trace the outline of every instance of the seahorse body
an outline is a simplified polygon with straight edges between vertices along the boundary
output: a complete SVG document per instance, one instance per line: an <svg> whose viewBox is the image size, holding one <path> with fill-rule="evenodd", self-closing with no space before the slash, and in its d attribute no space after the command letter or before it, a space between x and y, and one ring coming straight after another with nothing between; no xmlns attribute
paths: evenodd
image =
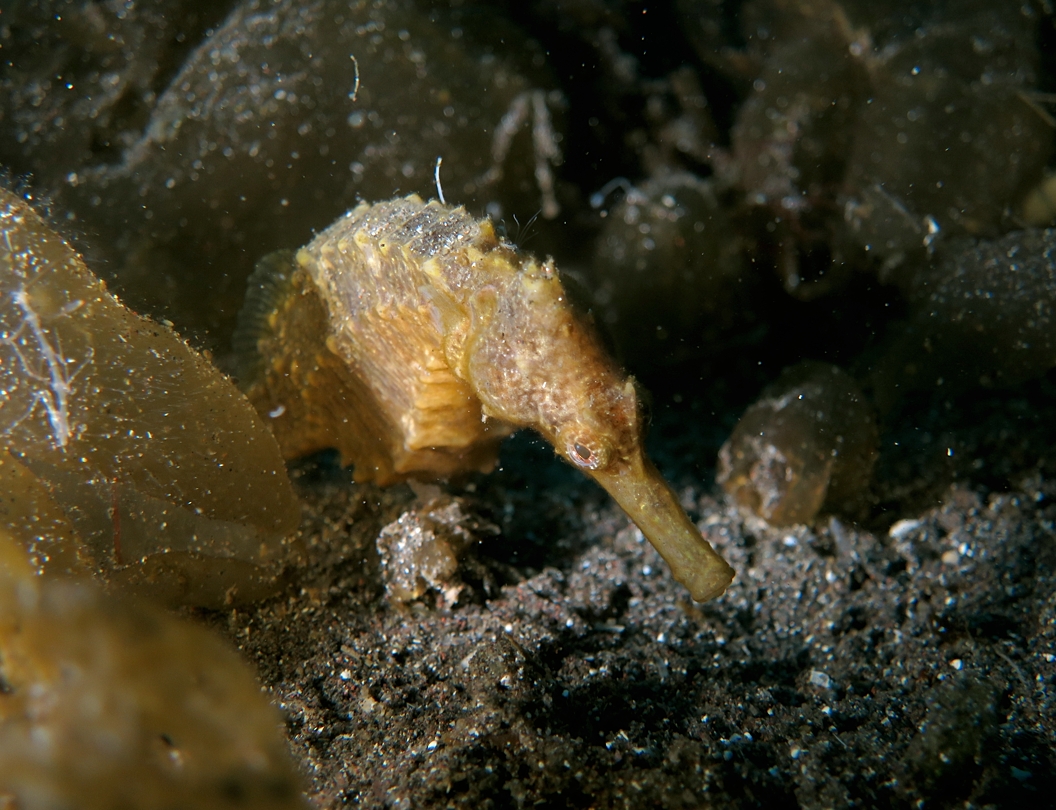
<svg viewBox="0 0 1056 810"><path fill-rule="evenodd" d="M500 440L521 427L532 427L550 441L557 453L600 483L628 513L698 601L721 595L733 577L732 570L703 538L642 450L640 409L635 385L606 354L589 326L573 312L552 261L541 262L497 238L490 220L476 220L463 210L411 197L354 208L295 254L271 255L255 272L236 340L241 355L252 359L241 376L251 400L269 419L287 458L330 447L337 448L357 479L387 484L409 477L443 477L465 470L489 471L494 465Z"/></svg>

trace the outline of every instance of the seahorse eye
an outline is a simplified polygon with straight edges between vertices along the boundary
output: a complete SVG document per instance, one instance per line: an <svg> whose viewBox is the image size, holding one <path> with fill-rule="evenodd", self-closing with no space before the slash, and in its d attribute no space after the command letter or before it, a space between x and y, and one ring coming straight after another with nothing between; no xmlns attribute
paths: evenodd
<svg viewBox="0 0 1056 810"><path fill-rule="evenodd" d="M607 465L609 454L608 449L603 442L596 439L592 440L585 439L581 437L569 443L567 453L569 458L579 467L590 470L598 469Z"/></svg>

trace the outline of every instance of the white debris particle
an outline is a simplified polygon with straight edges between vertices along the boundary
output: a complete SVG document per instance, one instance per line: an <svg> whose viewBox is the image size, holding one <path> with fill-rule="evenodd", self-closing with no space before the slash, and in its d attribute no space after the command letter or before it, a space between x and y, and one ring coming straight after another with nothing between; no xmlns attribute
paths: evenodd
<svg viewBox="0 0 1056 810"><path fill-rule="evenodd" d="M891 526L888 533L890 537L896 540L901 540L903 539L923 526L925 521L917 519L904 519L896 522Z"/></svg>
<svg viewBox="0 0 1056 810"><path fill-rule="evenodd" d="M826 673L816 670L812 670L809 676L809 680L812 686L824 689L828 689L832 687L832 680Z"/></svg>

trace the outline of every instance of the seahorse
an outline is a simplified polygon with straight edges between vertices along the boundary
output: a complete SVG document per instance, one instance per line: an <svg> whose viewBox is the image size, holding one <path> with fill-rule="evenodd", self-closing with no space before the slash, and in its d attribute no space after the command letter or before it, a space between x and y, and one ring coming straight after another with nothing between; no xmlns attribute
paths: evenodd
<svg viewBox="0 0 1056 810"><path fill-rule="evenodd" d="M413 196L375 204L360 204L299 250L266 256L253 275L236 336L236 350L243 362L240 378L251 401L268 419L287 459L325 448L337 448L357 479L385 485L411 477L441 478L464 471L491 471L502 439L523 426L535 429L568 461L606 489L667 561L675 577L699 602L721 595L732 580L733 571L696 528L643 450L640 399L636 385L606 353L588 322L573 311L552 260L541 261L498 238L490 220L477 220L464 210Z"/></svg>

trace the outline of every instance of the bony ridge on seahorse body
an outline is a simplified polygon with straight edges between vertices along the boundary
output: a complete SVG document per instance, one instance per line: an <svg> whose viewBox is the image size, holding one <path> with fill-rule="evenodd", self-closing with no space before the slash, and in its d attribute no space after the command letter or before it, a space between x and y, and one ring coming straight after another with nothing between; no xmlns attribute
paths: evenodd
<svg viewBox="0 0 1056 810"><path fill-rule="evenodd" d="M337 448L357 480L388 484L411 477L442 477L468 470L490 471L496 462L499 441L522 426L542 433L560 455L605 487L667 561L676 577L699 602L721 595L732 580L733 570L712 548L681 507L676 496L643 452L641 414L635 383L606 354L590 326L574 314L552 261L541 262L497 238L491 221L472 218L464 209L412 197L357 206L298 251L269 255L253 275L236 337L243 387L260 412L267 415L287 459L325 448Z"/></svg>

